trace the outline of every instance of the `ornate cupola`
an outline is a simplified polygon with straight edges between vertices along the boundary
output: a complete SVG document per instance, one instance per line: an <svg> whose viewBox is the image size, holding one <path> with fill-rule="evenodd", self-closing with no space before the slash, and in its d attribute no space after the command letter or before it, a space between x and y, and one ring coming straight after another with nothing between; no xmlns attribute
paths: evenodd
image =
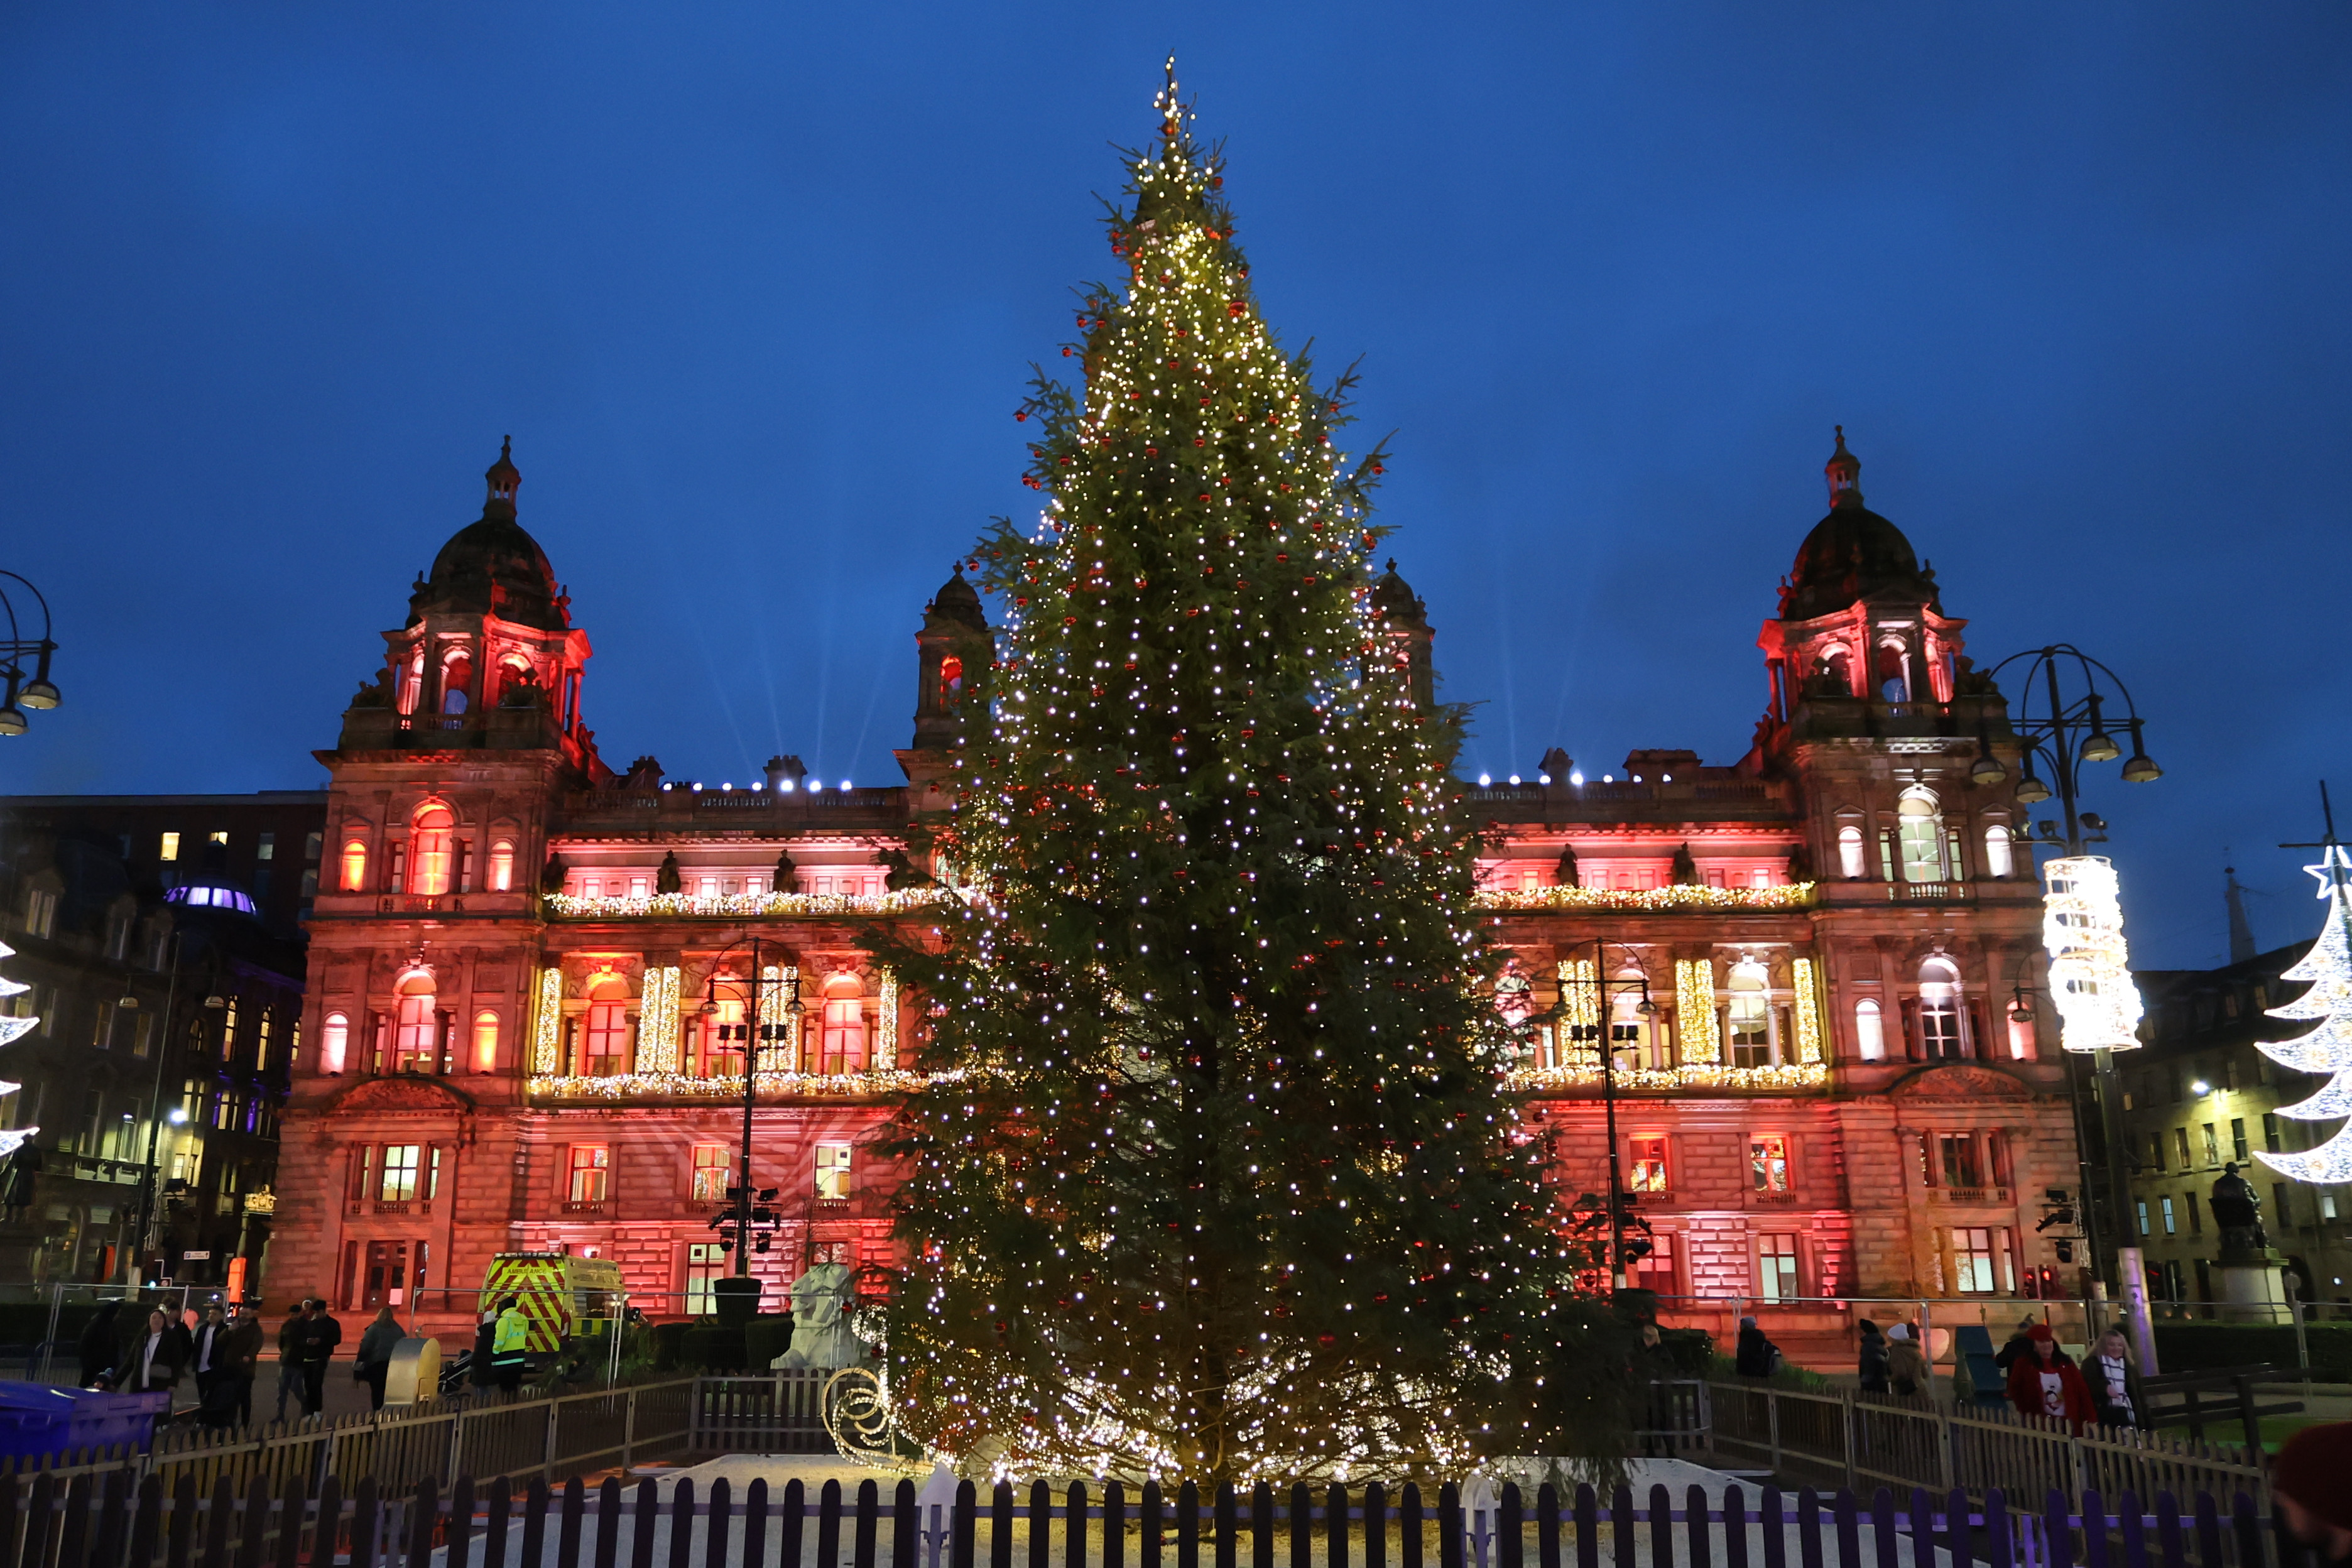
<svg viewBox="0 0 2352 1568"><path fill-rule="evenodd" d="M1433 708L1433 633L1426 616L1426 606L1397 572L1395 560L1390 559L1383 574L1373 583L1370 594L1370 608L1387 640L1395 667L1405 672L1412 702L1425 712Z"/></svg>
<svg viewBox="0 0 2352 1568"><path fill-rule="evenodd" d="M922 626L918 633L919 688L911 746L896 754L916 790L919 808L935 791L950 752L962 744L968 696L993 660L993 640L978 592L963 575L961 561L924 609Z"/></svg>
<svg viewBox="0 0 2352 1568"><path fill-rule="evenodd" d="M407 625L384 635L388 657L380 676L362 684L345 718L342 749L560 747L572 764L593 774L603 769L580 715L581 673L591 650L586 635L570 625L568 600L542 548L516 521L520 474L512 460L510 437L485 475L487 493L480 517L450 537L412 587Z"/></svg>

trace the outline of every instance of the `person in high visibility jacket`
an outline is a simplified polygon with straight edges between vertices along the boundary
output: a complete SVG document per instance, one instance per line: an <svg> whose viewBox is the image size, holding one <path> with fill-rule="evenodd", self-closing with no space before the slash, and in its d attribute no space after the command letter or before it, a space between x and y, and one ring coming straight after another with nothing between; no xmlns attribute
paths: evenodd
<svg viewBox="0 0 2352 1568"><path fill-rule="evenodd" d="M519 1307L517 1297L509 1295L501 1299L494 1331L490 1364L498 1387L509 1394L519 1391L526 1365L526 1347L529 1335L529 1321Z"/></svg>

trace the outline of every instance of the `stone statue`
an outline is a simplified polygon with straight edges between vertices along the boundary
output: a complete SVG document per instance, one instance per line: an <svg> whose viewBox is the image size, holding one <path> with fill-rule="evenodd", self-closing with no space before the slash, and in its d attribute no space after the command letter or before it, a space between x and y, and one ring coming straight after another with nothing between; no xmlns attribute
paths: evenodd
<svg viewBox="0 0 2352 1568"><path fill-rule="evenodd" d="M394 707L392 696L386 686L384 676L381 673L373 679L363 679L359 682L358 690L348 706L354 710L384 710Z"/></svg>
<svg viewBox="0 0 2352 1568"><path fill-rule="evenodd" d="M2234 1256L2257 1256L2267 1252L2271 1244L2262 1221L2260 1199L2253 1186L2239 1174L2239 1166L2233 1162L2225 1163L2223 1174L2215 1183L2210 1194L2210 1211L2221 1232L2221 1252L2225 1262Z"/></svg>
<svg viewBox="0 0 2352 1568"><path fill-rule="evenodd" d="M791 1287L794 1331L790 1349L772 1364L777 1369L838 1369L861 1364L866 1360L866 1348L851 1329L846 1313L854 1300L848 1267L835 1261L811 1264Z"/></svg>

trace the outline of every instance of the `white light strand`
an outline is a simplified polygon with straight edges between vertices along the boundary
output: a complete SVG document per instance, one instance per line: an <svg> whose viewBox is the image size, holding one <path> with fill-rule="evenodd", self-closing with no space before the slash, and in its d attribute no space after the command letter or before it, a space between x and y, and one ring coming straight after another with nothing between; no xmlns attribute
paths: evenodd
<svg viewBox="0 0 2352 1568"><path fill-rule="evenodd" d="M2319 866L2305 868L2322 879L2321 896L2331 900L2325 927L2304 957L2282 973L2282 980L2311 983L2308 990L2290 1002L2268 1010L2268 1016L2296 1022L2318 1020L2317 1027L2289 1041L2256 1043L2262 1052L2295 1071L2333 1075L2313 1098L2278 1108L2278 1114L2302 1122L2352 1116L2352 935L2347 932L2347 899L2338 892L2337 874L2350 867L2340 846L2329 845ZM2314 1148L2295 1153L2257 1152L2263 1163L2294 1179L2318 1184L2352 1183L2352 1123Z"/></svg>
<svg viewBox="0 0 2352 1568"><path fill-rule="evenodd" d="M2129 972L2127 947L2123 933L2116 873L2105 857L2057 858L2046 863L2044 937L2052 995L2062 1020L2062 1048L2073 1052L2136 1049L2143 1001Z"/></svg>

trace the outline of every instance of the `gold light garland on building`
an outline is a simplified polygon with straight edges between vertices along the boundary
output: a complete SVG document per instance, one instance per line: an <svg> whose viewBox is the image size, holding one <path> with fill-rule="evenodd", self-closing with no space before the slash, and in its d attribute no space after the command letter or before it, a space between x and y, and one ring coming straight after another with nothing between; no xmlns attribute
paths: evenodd
<svg viewBox="0 0 2352 1568"><path fill-rule="evenodd" d="M719 1101L741 1099L742 1075L698 1077L675 1070L593 1077L563 1075L535 1076L527 1081L530 1097L547 1100L601 1100L623 1101L687 1099ZM900 1070L835 1075L764 1071L757 1074L756 1093L785 1097L866 1098L905 1094L943 1079L945 1075L926 1075Z"/></svg>
<svg viewBox="0 0 2352 1568"><path fill-rule="evenodd" d="M763 965L756 1020L761 1027L760 1037L764 1042L766 1027L778 1022L785 1025L782 1039L775 1048L782 1049L784 1074L797 1074L800 1065L801 1032L801 1008L797 1000L798 969L796 965Z"/></svg>
<svg viewBox="0 0 2352 1568"><path fill-rule="evenodd" d="M1714 1000L1713 964L1709 958L1675 960L1676 1026L1681 1054L1686 1067L1715 1066L1721 1062L1721 1034Z"/></svg>
<svg viewBox="0 0 2352 1568"><path fill-rule="evenodd" d="M1611 1075L1615 1087L1621 1091L1709 1089L1782 1092L1822 1088L1829 1082L1828 1064L1814 1061L1751 1068L1725 1067L1718 1064L1688 1064L1668 1068L1619 1068ZM1598 1094L1602 1079L1597 1061L1545 1068L1521 1068L1506 1075L1505 1085L1509 1089L1537 1094L1586 1091Z"/></svg>
<svg viewBox="0 0 2352 1568"><path fill-rule="evenodd" d="M891 968L884 965L879 971L876 1048L873 1058L876 1063L895 1070L898 1061L899 1030L899 988L897 975Z"/></svg>
<svg viewBox="0 0 2352 1568"><path fill-rule="evenodd" d="M1824 1060L1822 1016L1815 960L1799 956L1792 961L1793 1017L1798 1064L1816 1064Z"/></svg>
<svg viewBox="0 0 2352 1568"><path fill-rule="evenodd" d="M657 894L642 897L585 897L561 893L544 895L543 909L550 916L562 919L625 919L772 916L877 916L907 913L942 902L950 896L945 889L934 887L866 895L815 895L793 893L763 893L724 895Z"/></svg>
<svg viewBox="0 0 2352 1568"><path fill-rule="evenodd" d="M561 965L546 965L540 970L532 1022L530 1067L533 1074L552 1074L560 1069L562 984Z"/></svg>
<svg viewBox="0 0 2352 1568"><path fill-rule="evenodd" d="M1561 960L1558 971L1562 1000L1561 1016L1562 1028L1556 1046L1556 1058L1563 1064L1588 1068L1598 1075L1600 1037L1592 1031L1600 1023L1599 994L1596 966L1591 959ZM1589 1031L1583 1038L1577 1037L1576 1031L1580 1028Z"/></svg>
<svg viewBox="0 0 2352 1568"><path fill-rule="evenodd" d="M640 1007L640 1025L636 1063L645 1073L656 1076L676 1073L679 1066L680 1026L679 1003L680 970L677 965L646 966Z"/></svg>
<svg viewBox="0 0 2352 1568"><path fill-rule="evenodd" d="M1643 890L1559 886L1525 889L1484 889L1472 894L1473 908L1490 910L1602 910L1638 911L1788 910L1810 907L1814 901L1815 883L1802 882L1767 888L1719 888L1677 884Z"/></svg>

